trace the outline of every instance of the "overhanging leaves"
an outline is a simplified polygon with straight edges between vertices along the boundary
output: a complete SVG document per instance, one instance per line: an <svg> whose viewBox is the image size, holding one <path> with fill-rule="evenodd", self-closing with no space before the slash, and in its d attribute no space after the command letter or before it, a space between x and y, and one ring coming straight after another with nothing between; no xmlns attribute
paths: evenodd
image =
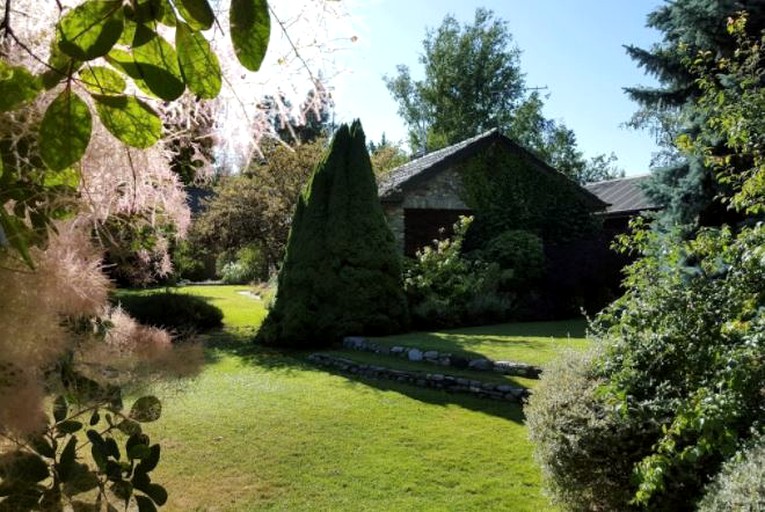
<svg viewBox="0 0 765 512"><path fill-rule="evenodd" d="M178 57L173 47L154 31L142 25L137 25L133 44L133 58L141 77L151 91L163 100L170 101L178 98L183 92L185 88L178 61Z"/></svg>
<svg viewBox="0 0 765 512"><path fill-rule="evenodd" d="M267 0L231 0L230 25L231 37L237 59L248 70L255 71L259 70L266 53L270 36L270 19Z"/></svg>
<svg viewBox="0 0 765 512"><path fill-rule="evenodd" d="M40 79L31 74L26 68L18 66L9 66L0 60L0 112L10 111L35 98L42 89L42 85Z"/></svg>
<svg viewBox="0 0 765 512"><path fill-rule="evenodd" d="M157 113L145 103L132 96L116 96L94 95L93 97L96 102L96 108L102 122L109 132L127 145L141 149L150 147L158 141L161 135L162 126L161 121Z"/></svg>
<svg viewBox="0 0 765 512"><path fill-rule="evenodd" d="M221 69L216 55L211 50L209 43L200 32L193 32L185 23L178 23L176 30L176 45L181 71L189 89L198 96L205 99L211 99L216 97L220 91L221 85Z"/></svg>
<svg viewBox="0 0 765 512"><path fill-rule="evenodd" d="M210 29L214 22L214 14L207 0L180 0L176 2L176 6L180 14L194 31Z"/></svg>
<svg viewBox="0 0 765 512"><path fill-rule="evenodd" d="M109 68L101 66L93 66L80 71L80 78L87 89L96 94L114 95L123 93L126 86L125 81L119 73Z"/></svg>
<svg viewBox="0 0 765 512"><path fill-rule="evenodd" d="M67 13L60 21L57 27L59 48L68 55L77 59L85 61L94 59L107 54L118 40L123 29L122 1L89 0Z"/></svg>
<svg viewBox="0 0 765 512"><path fill-rule="evenodd" d="M40 129L40 146L41 156L46 165L53 171L61 171L79 161L83 156L91 137L92 120L88 105L67 87L48 107L42 121Z"/></svg>
<svg viewBox="0 0 765 512"><path fill-rule="evenodd" d="M142 79L142 76L138 67L133 60L133 56L129 52L118 49L113 49L106 57L107 62L117 69L121 71L131 78L137 87L143 92L151 96L156 96Z"/></svg>

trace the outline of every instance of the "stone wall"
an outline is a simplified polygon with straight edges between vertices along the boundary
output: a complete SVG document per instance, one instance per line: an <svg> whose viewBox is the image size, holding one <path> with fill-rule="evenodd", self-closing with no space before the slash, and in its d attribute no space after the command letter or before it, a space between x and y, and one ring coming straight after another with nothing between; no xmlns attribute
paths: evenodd
<svg viewBox="0 0 765 512"><path fill-rule="evenodd" d="M523 363L508 361L495 361L485 358L470 358L433 350L425 351L412 347L398 346L388 347L377 344L363 337L354 336L344 338L342 347L355 350L402 358L417 362L424 362L437 365L458 368L465 368L478 371L488 371L506 375L537 379L542 372L541 368Z"/></svg>
<svg viewBox="0 0 765 512"><path fill-rule="evenodd" d="M397 245L403 254L405 243L405 210L420 209L445 210L470 210L461 198L462 184L461 178L456 168L450 168L440 172L436 173L418 183L407 187L402 201L393 203L383 203L383 208L390 228L394 235Z"/></svg>
<svg viewBox="0 0 765 512"><path fill-rule="evenodd" d="M324 354L314 353L309 356L309 361L321 366L335 369L343 373L357 375L362 378L391 380L420 387L432 388L457 393L465 393L478 397L522 403L529 394L529 390L504 384L488 383L470 379L435 373L425 373L405 371L358 363L349 359Z"/></svg>

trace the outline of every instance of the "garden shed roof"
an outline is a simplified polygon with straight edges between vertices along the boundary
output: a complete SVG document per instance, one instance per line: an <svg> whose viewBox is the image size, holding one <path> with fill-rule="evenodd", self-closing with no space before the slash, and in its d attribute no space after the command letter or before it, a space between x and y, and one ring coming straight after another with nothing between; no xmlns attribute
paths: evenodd
<svg viewBox="0 0 765 512"><path fill-rule="evenodd" d="M585 189L594 194L609 205L605 212L606 215L632 214L642 211L659 210L660 206L655 204L647 195L642 186L651 175L642 175L585 184Z"/></svg>
<svg viewBox="0 0 765 512"><path fill-rule="evenodd" d="M540 159L532 153L505 136L497 129L493 129L479 135L415 159L391 171L378 186L378 192L382 202L396 202L401 200L402 194L407 187L414 185L447 168L481 151L493 143L500 143L507 147L512 152L520 155L532 164L538 171L555 175L561 179L569 181L592 206L594 210L605 210L608 204L585 188L579 186L564 175Z"/></svg>

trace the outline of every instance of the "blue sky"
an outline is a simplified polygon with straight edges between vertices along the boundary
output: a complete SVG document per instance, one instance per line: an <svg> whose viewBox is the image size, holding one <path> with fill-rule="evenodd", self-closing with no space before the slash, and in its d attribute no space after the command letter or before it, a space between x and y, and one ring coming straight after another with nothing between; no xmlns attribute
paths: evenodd
<svg viewBox="0 0 765 512"><path fill-rule="evenodd" d="M406 141L406 130L396 111L397 107L384 85L382 76L394 74L397 64L407 64L416 78L422 73L418 59L426 29L438 27L446 14L453 14L461 22L472 22L476 7L486 7L505 20L517 46L522 50L521 65L529 87L547 86L546 116L563 122L576 133L580 148L589 157L602 153L614 152L628 175L648 173L651 154L657 150L649 133L622 128L637 108L625 95L621 87L656 84L653 79L645 75L625 53L623 44L633 44L646 48L659 40L659 33L645 27L646 15L663 2L659 0L437 0L358 0L350 9L358 29L358 42L335 56L336 61L345 71L333 80L337 121L362 120L368 139L378 140L384 131L389 139Z"/></svg>

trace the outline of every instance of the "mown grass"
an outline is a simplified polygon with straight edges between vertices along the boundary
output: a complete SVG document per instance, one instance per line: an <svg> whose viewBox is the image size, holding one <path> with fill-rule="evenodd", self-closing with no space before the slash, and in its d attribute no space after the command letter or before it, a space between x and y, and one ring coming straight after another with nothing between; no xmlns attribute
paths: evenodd
<svg viewBox="0 0 765 512"><path fill-rule="evenodd" d="M583 350L591 344L585 337L586 321L582 319L555 322L530 322L473 327L439 332L417 332L381 338L371 338L378 344L390 347L397 345L415 347L425 350L435 350L468 357L485 357L495 360L507 360L543 366L563 350Z"/></svg>
<svg viewBox="0 0 765 512"><path fill-rule="evenodd" d="M224 310L226 329L209 337L209 362L199 377L183 384L156 385L155 390L165 400L162 420L146 427L154 442L162 444L162 458L154 479L167 487L171 497L164 511L322 510L416 511L554 510L540 491L540 473L533 461L520 406L403 385L389 381L359 380L310 366L304 353L283 353L251 346L249 332L263 317L263 307L257 300L237 293L242 287L185 287L178 291L203 296ZM535 362L545 360L555 351L549 336L560 336L560 326L537 324L530 342L511 326L496 326L428 335L416 334L376 341L424 347L443 338L451 351L458 345L470 352L488 350L482 355L511 354L508 336L515 336ZM471 344L470 332L483 341ZM495 344L503 344L500 352L489 351Z"/></svg>

